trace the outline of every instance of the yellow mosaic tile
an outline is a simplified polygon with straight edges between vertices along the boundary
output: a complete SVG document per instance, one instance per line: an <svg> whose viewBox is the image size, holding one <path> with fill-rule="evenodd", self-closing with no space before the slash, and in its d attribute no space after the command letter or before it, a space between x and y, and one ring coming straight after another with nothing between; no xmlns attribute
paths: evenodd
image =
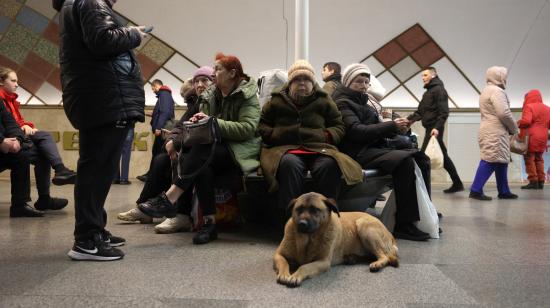
<svg viewBox="0 0 550 308"><path fill-rule="evenodd" d="M139 51L151 59L159 65L163 64L174 54L174 50L169 47L155 38L153 38Z"/></svg>
<svg viewBox="0 0 550 308"><path fill-rule="evenodd" d="M9 0L0 0L0 14L4 15L13 19L15 19L16 16L19 11L21 4L16 2L17 1Z"/></svg>

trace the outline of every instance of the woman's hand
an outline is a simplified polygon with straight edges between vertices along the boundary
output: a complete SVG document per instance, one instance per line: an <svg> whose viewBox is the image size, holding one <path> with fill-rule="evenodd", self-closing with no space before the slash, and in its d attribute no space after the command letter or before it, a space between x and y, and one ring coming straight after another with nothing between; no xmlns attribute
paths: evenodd
<svg viewBox="0 0 550 308"><path fill-rule="evenodd" d="M23 125L21 128L26 136L34 135L38 130L38 129L30 127L29 125Z"/></svg>
<svg viewBox="0 0 550 308"><path fill-rule="evenodd" d="M208 117L209 116L203 113L204 112L201 112L197 113L192 117L188 120L195 123L196 122L197 122L202 119L206 117Z"/></svg>

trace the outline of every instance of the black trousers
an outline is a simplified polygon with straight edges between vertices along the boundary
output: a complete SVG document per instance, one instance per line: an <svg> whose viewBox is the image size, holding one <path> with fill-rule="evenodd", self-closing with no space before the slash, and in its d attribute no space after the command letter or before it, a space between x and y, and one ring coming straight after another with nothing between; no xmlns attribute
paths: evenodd
<svg viewBox="0 0 550 308"><path fill-rule="evenodd" d="M441 129L436 139L437 139L442 151L444 158L444 168L448 173L453 183L456 184L462 183L454 164L448 154L447 149L443 141L444 129ZM425 135L421 149L424 153L431 137L431 132L433 128L426 128Z"/></svg>
<svg viewBox="0 0 550 308"><path fill-rule="evenodd" d="M305 180L308 169L314 181L314 191L322 194L329 198L337 199L341 186L341 178L342 174L336 161L331 156L310 154L300 155L290 154L286 153L281 159L277 172L277 180L279 184L278 197L278 209L281 211L286 209L292 199L296 198L304 193Z"/></svg>
<svg viewBox="0 0 550 308"><path fill-rule="evenodd" d="M155 136L153 143L152 150L152 155L150 164L149 169L146 174L149 174L150 171L153 166L153 162L156 156L162 153L166 153L166 151L163 145L164 145L164 139L160 136Z"/></svg>
<svg viewBox="0 0 550 308"><path fill-rule="evenodd" d="M116 128L114 126L106 126L89 130L81 130L79 133L79 157L77 167L77 177L75 185L75 240L82 240L89 239L93 234L103 232L107 221L107 214L104 208L104 204L117 170L123 144L128 132L129 128Z"/></svg>
<svg viewBox="0 0 550 308"><path fill-rule="evenodd" d="M43 131L38 131L33 135L29 136L35 146L40 154L47 159L51 167L61 164L62 160L56 145L50 133Z"/></svg>
<svg viewBox="0 0 550 308"><path fill-rule="evenodd" d="M11 191L11 202L12 206L22 206L26 204L27 199L30 195L30 181L29 176L30 168L30 164L28 160L21 151L17 153L7 153L9 154L0 153L0 171L10 169Z"/></svg>
<svg viewBox="0 0 550 308"><path fill-rule="evenodd" d="M195 187L200 206L204 215L212 215L216 214L214 184L215 176L222 174L238 174L242 173L239 167L234 160L231 151L225 143L217 143L212 161L200 172L196 176L186 179L179 178L174 181L175 185L189 193L181 202L189 202L192 191L194 185ZM211 145L194 145L187 154L180 156L180 175L191 175L205 164L211 152ZM180 208L184 214L190 214L190 203Z"/></svg>

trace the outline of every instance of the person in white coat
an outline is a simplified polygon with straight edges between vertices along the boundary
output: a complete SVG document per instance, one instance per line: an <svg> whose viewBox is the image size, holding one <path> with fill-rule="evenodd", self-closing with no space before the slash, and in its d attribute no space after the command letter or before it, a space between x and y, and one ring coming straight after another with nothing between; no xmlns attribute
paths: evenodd
<svg viewBox="0 0 550 308"><path fill-rule="evenodd" d="M488 69L486 73L486 85L481 94L480 93L479 105L481 116L480 128L478 137L481 159L473 182L470 191L469 197L477 200L488 201L493 199L483 193L483 187L494 171L495 173L499 199L517 199L518 195L512 194L508 185L507 170L511 155L510 150L510 135L518 133L518 127L511 112L508 98L505 91L507 76L507 70L505 67L493 66Z"/></svg>

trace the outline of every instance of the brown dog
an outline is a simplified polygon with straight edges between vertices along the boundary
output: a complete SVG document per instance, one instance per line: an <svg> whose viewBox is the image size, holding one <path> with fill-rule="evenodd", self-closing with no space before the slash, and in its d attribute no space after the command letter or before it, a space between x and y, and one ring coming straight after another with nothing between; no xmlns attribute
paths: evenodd
<svg viewBox="0 0 550 308"><path fill-rule="evenodd" d="M378 259L369 265L371 271L377 271L388 265L398 266L397 246L394 237L378 219L366 213L354 212L339 213L335 201L317 193L307 193L291 201L292 215L285 227L284 237L274 255L274 267L277 273L277 282L290 287L295 287L301 285L302 281L326 271L333 265L344 263L353 264L360 257L373 255ZM297 270L291 274L289 263L298 265Z"/></svg>

